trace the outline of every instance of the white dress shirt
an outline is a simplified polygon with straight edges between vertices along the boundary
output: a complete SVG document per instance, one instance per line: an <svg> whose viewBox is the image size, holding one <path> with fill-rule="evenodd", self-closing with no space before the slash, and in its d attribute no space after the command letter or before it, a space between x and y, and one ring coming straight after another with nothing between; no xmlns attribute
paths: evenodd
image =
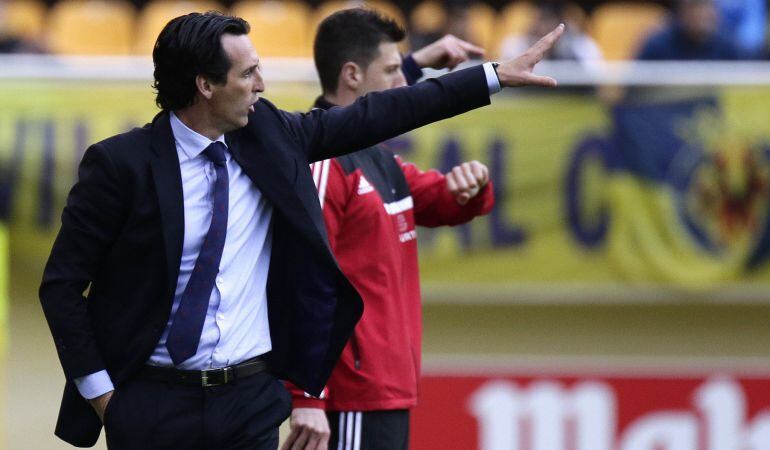
<svg viewBox="0 0 770 450"><path fill-rule="evenodd" d="M227 234L219 271L211 296L197 353L176 368L188 370L199 370L236 364L271 350L266 297L266 284L270 261L272 238L271 226L272 207L227 150L226 155L229 180L229 200ZM184 199L184 245L175 295L169 320L159 342L147 363L151 365L174 367L165 345L170 327L210 224L216 174L212 163L202 153L213 141L190 129L171 112L170 120L180 164ZM88 400L115 389L106 369L74 380L81 395ZM499 79L490 62L483 65L490 95L501 91ZM224 135L215 140L225 144Z"/></svg>
<svg viewBox="0 0 770 450"><path fill-rule="evenodd" d="M271 350L266 298L266 284L270 259L272 238L271 227L272 207L227 150L226 161L229 178L229 199L227 233L218 276L212 291L197 353L176 368L188 370L198 370L233 365ZM211 222L216 174L213 163L201 152L213 141L186 127L172 112L170 120L180 164L184 201L184 244L173 304L168 323L152 355L147 363L151 365L174 367L165 344L169 330ZM85 398L93 398L113 390L113 385L106 370L74 380L80 392ZM223 135L216 140L225 144Z"/></svg>

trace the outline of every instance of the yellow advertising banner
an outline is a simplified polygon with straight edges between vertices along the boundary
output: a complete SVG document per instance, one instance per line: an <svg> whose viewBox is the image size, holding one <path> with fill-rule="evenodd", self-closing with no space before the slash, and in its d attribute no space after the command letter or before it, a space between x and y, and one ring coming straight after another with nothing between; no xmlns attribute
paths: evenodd
<svg viewBox="0 0 770 450"><path fill-rule="evenodd" d="M477 159L489 165L497 200L495 211L469 225L436 230L420 229L421 272L426 285L466 293L525 288L569 294L586 287L593 289L642 286L654 286L696 293L732 285L739 292L759 292L770 278L770 136L765 123L770 111L770 87L735 88L654 96L660 100L604 105L590 91L560 91L546 95L528 90L495 96L492 106L393 139L387 145L420 167L447 170L463 160ZM88 144L150 121L157 111L148 82L3 82L0 88L0 217L9 227L13 279L22 293L34 297L67 193L76 178L77 163ZM306 110L313 103L314 88L300 84L269 85L265 96L286 110Z"/></svg>

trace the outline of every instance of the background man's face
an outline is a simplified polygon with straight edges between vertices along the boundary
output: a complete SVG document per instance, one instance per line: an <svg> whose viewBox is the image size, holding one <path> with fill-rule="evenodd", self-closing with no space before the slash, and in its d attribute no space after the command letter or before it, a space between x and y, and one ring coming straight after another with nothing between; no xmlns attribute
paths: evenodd
<svg viewBox="0 0 770 450"><path fill-rule="evenodd" d="M718 12L713 2L705 0L703 1L696 1L688 2L681 6L680 15L680 20L687 35L693 40L697 42L702 42L708 40L717 31L718 23Z"/></svg>
<svg viewBox="0 0 770 450"><path fill-rule="evenodd" d="M370 92L380 91L396 87L405 86L406 81L401 70L401 57L396 43L388 42L382 42L378 48L378 55L368 66L365 70L363 82L360 86L357 93L360 97Z"/></svg>
<svg viewBox="0 0 770 450"><path fill-rule="evenodd" d="M211 100L211 114L218 128L223 132L233 131L244 126L248 123L248 115L254 103L258 100L260 92L264 91L264 82L260 72L259 61L256 51L247 35L240 35L224 34L222 38L222 45L231 63L225 84L214 85Z"/></svg>

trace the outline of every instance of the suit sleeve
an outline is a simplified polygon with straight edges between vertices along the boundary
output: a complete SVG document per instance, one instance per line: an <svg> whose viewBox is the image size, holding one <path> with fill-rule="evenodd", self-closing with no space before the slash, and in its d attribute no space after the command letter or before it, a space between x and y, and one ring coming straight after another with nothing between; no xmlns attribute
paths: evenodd
<svg viewBox="0 0 770 450"><path fill-rule="evenodd" d="M436 227L446 225L456 225L468 222L475 217L487 214L491 211L494 205L494 190L491 181L474 197L464 205L458 204L455 198L448 190L445 176L436 170L422 171L413 164L404 162L400 158L396 157L406 179L413 197L415 220L418 225L428 227Z"/></svg>
<svg viewBox="0 0 770 450"><path fill-rule="evenodd" d="M118 234L124 221L124 209L125 201L122 197L117 170L104 149L97 144L87 149L79 168L79 179L69 194L62 216L62 224L45 268L39 294L44 313L52 333L57 351L67 379L73 379L101 371L105 367L96 342L88 313L84 293L96 275L102 261Z"/></svg>
<svg viewBox="0 0 770 450"><path fill-rule="evenodd" d="M312 163L310 167L321 205L331 248L335 252L337 244L337 237L339 233L350 191L347 178L338 162L334 158ZM292 408L314 408L325 409L325 401L329 394L329 390L326 386L319 397L312 396L286 380L285 384L292 396Z"/></svg>
<svg viewBox="0 0 770 450"><path fill-rule="evenodd" d="M484 67L476 66L424 81L415 85L375 92L363 96L347 107L334 107L327 110L315 109L306 113L289 113L281 110L284 122L311 162L325 159L363 149L430 123L455 116L491 103Z"/></svg>

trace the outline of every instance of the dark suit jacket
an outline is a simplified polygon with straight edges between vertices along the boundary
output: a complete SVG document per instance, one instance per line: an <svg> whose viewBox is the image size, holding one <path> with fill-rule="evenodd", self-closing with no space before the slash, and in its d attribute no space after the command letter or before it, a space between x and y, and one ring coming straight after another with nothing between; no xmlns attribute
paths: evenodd
<svg viewBox="0 0 770 450"><path fill-rule="evenodd" d="M93 409L79 394L72 380L107 368L117 389L143 366L157 344L169 318L183 247L184 222L181 173L168 113L162 112L148 125L92 145L80 164L79 180L69 194L60 229L47 264L39 295L67 381L55 434L76 446L92 446L97 440L101 425ZM420 126L490 103L484 71L478 66L414 86L370 94L349 107L292 114L278 109L266 99L258 101L246 127L225 136L233 157L273 205L273 241L267 288L269 317L272 342L271 363L274 373L311 393L320 393L363 309L360 297L339 269L329 248L320 207L308 163L367 147Z"/></svg>

